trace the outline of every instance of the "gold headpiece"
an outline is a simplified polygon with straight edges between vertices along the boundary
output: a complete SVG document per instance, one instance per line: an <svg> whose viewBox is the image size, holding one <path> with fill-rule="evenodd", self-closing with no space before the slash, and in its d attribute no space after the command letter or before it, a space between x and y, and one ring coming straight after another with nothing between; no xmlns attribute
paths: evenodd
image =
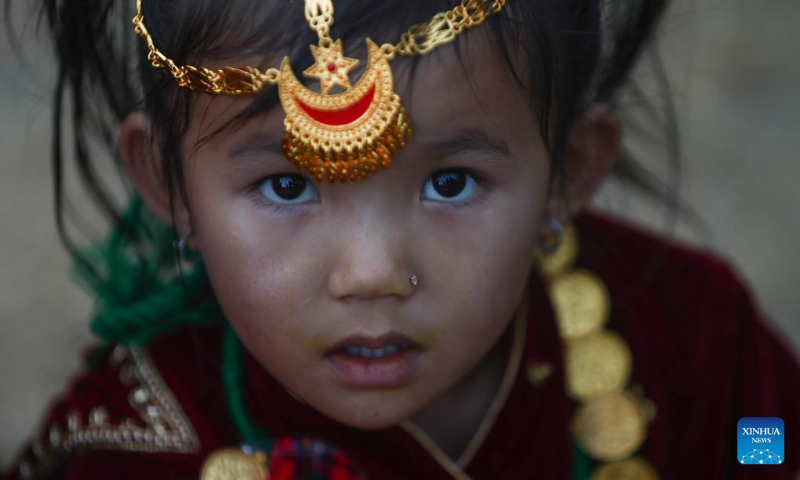
<svg viewBox="0 0 800 480"><path fill-rule="evenodd" d="M145 26L141 0L137 0L137 14L133 21L136 33L144 39L149 50L148 59L154 67L162 69L175 78L179 86L210 94L243 95L257 94L267 85L278 85L280 102L285 112L283 149L288 158L301 170L307 170L319 181L354 181L365 178L390 165L394 154L412 138L412 125L394 89L392 72L389 62L397 56L425 55L439 46L450 42L465 29L480 25L489 15L501 12L507 0L464 0L452 10L435 14L429 22L414 25L405 32L397 44L385 44L379 47L367 37L368 67L355 86L351 85L348 74L360 61L343 56L342 39L334 41L329 35L334 13L333 0L305 0L305 14L310 26L319 35L319 43L310 47L316 63L304 71L304 76L320 79L321 93L313 92L299 82L292 70L288 56L284 58L279 69L271 68L263 72L253 67L234 68L230 66L217 71L188 65L178 66L157 49ZM328 94L335 84L345 89L342 93Z"/></svg>

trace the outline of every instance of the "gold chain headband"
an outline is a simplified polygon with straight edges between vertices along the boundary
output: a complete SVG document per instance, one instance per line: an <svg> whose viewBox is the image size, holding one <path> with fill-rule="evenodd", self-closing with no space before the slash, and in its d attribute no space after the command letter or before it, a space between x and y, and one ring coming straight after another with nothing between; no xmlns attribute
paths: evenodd
<svg viewBox="0 0 800 480"><path fill-rule="evenodd" d="M389 62L397 56L426 55L436 48L453 41L463 30L482 24L489 15L499 13L508 0L464 0L451 10L434 15L429 22L414 25L402 34L399 43L378 46L367 37L368 67L355 86L351 86L348 74L360 61L344 57L341 39L333 41L329 35L334 13L333 0L305 0L305 14L310 26L319 36L319 43L310 47L316 63L304 71L304 76L320 79L322 93L313 92L300 83L292 71L288 56L283 59L280 69L270 68L263 72L254 67L211 69L188 65L179 66L157 49L145 26L141 0L137 0L137 14L133 21L136 33L144 39L149 50L148 59L153 66L174 77L179 86L203 93L233 95L256 95L267 85L278 85L280 102L285 112L283 151L300 170L307 170L319 181L354 181L365 178L390 165L393 157L412 137L412 125L394 89L392 72ZM344 92L333 94L328 93L335 84L344 87Z"/></svg>

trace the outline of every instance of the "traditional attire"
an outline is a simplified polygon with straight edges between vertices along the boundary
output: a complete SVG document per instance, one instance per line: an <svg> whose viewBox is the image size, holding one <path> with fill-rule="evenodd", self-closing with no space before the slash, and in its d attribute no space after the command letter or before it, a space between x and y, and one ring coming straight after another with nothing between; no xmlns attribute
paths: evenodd
<svg viewBox="0 0 800 480"><path fill-rule="evenodd" d="M800 369L787 344L771 330L733 270L715 255L666 241L642 229L597 212L582 214L574 221L582 241L577 265L598 274L609 290L612 308L608 328L620 334L630 347L634 364L630 384L655 407L638 457L647 461L663 479L797 479L800 471ZM566 394L563 346L545 284L537 273L530 280L528 313L513 320L510 354L501 387L473 438L459 458L451 459L411 421L377 431L364 431L338 424L295 398L278 384L249 354L245 354L244 396L253 421L277 440L270 461L272 478L393 479L567 479L581 476L569 426L577 403ZM86 368L51 408L35 441L24 450L6 478L117 479L197 479L205 459L215 450L241 443L226 406L220 369L222 326L184 328L156 339L147 348L121 347L91 350ZM785 454L780 465L742 465L736 455L737 423L741 417L781 417L785 423Z"/></svg>

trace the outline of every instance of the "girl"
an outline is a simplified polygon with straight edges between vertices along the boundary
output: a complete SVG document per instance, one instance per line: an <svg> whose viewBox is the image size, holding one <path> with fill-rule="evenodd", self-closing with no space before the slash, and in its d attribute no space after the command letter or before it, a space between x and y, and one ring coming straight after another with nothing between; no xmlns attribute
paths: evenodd
<svg viewBox="0 0 800 480"><path fill-rule="evenodd" d="M229 2L140 0L46 1L42 9L58 45L60 72L56 98L55 167L59 230L76 259L77 273L99 298L91 329L105 342L87 354L87 368L52 407L39 434L22 453L9 478L432 478L793 478L800 467L798 443L779 441L800 430L798 364L761 319L732 269L715 257L584 209L611 169L648 184L621 152L621 124L613 107L668 2L655 1L448 0L419 2L233 0ZM100 249L80 249L71 242L61 207L63 109L70 99L76 163L90 191L115 222L110 237ZM134 190L128 207L119 213L95 172L91 141L111 146ZM782 417L774 449L733 450L741 417Z"/></svg>

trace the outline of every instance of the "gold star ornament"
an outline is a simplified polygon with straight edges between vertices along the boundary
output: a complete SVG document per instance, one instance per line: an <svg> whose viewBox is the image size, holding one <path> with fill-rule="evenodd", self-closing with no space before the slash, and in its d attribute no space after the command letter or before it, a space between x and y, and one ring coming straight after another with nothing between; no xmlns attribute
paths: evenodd
<svg viewBox="0 0 800 480"><path fill-rule="evenodd" d="M451 43L461 33L484 23L486 19L501 12L508 0L450 0L456 7L437 13L428 21L412 25L402 34L397 42L378 45L366 37L368 63L363 75L352 86L349 75L360 62L344 56L341 39L334 40L331 36L335 16L334 0L303 0L305 17L311 30L315 32L319 40L317 44L310 46L315 63L304 72L306 77L319 79L322 92L313 91L299 81L291 67L289 57L284 57L279 68L262 69L250 66L227 67L213 70L202 66L178 65L158 49L147 29L142 9L143 0L126 0L136 3L137 14L133 21L135 31L146 44L149 64L175 79L179 87L214 95L257 95L266 88L277 87L282 107L286 114L282 147L286 156L298 169L308 171L317 181L350 182L365 179L390 166L395 155L413 138L412 123L394 87L394 78L390 62L397 57L424 56L441 46ZM336 86L343 92L329 93Z"/></svg>
<svg viewBox="0 0 800 480"><path fill-rule="evenodd" d="M321 46L311 45L310 47L316 63L303 72L306 77L316 78L320 80L322 93L327 94L334 85L339 85L347 89L352 88L348 73L359 64L359 60L343 56L343 48L341 38L328 46L320 45Z"/></svg>

